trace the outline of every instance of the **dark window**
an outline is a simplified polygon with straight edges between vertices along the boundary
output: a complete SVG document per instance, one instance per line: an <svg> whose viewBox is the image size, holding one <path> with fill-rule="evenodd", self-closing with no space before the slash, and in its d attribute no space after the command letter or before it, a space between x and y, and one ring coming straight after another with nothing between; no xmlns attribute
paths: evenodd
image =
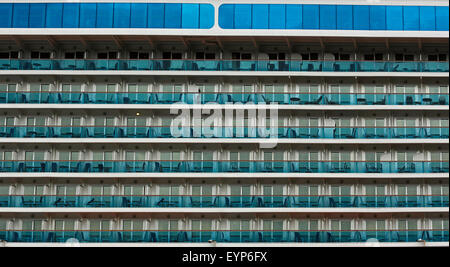
<svg viewBox="0 0 450 267"><path fill-rule="evenodd" d="M98 53L97 56L98 59L108 59L108 54L106 53L100 52L102 53Z"/></svg>
<svg viewBox="0 0 450 267"><path fill-rule="evenodd" d="M31 54L31 59L39 59L39 52L36 52L32 51Z"/></svg>
<svg viewBox="0 0 450 267"><path fill-rule="evenodd" d="M335 60L350 60L350 54L343 54L335 53L334 56L335 56Z"/></svg>
<svg viewBox="0 0 450 267"><path fill-rule="evenodd" d="M243 57L240 59L245 60L251 60L251 54L249 53L243 53L241 56Z"/></svg>
<svg viewBox="0 0 450 267"><path fill-rule="evenodd" d="M146 52L142 52L144 53L139 53L139 59L149 59L150 58L150 54Z"/></svg>
<svg viewBox="0 0 450 267"><path fill-rule="evenodd" d="M138 59L139 53L137 52L130 52L130 59Z"/></svg>
<svg viewBox="0 0 450 267"><path fill-rule="evenodd" d="M74 59L75 57L75 53L71 52L66 52L65 55L65 59Z"/></svg>
<svg viewBox="0 0 450 267"><path fill-rule="evenodd" d="M301 54L303 60L310 60L310 54Z"/></svg>
<svg viewBox="0 0 450 267"><path fill-rule="evenodd" d="M383 54L381 53L376 53L375 56L375 60L378 61L382 61L383 59Z"/></svg>
<svg viewBox="0 0 450 267"><path fill-rule="evenodd" d="M310 60L318 60L319 58L319 54L317 53L311 53L310 56Z"/></svg>
<svg viewBox="0 0 450 267"><path fill-rule="evenodd" d="M365 54L364 56L364 60L367 61L373 61L375 58L373 54Z"/></svg>
<svg viewBox="0 0 450 267"><path fill-rule="evenodd" d="M205 53L205 59L211 60L215 59L215 53Z"/></svg>
<svg viewBox="0 0 450 267"><path fill-rule="evenodd" d="M85 57L85 52L76 52L75 55L76 59L84 59Z"/></svg>
<svg viewBox="0 0 450 267"><path fill-rule="evenodd" d="M269 58L269 60L277 60L278 58L277 54L276 54L270 53L272 54L268 54Z"/></svg>
<svg viewBox="0 0 450 267"><path fill-rule="evenodd" d="M439 61L447 61L447 55L445 54L439 54Z"/></svg>
<svg viewBox="0 0 450 267"><path fill-rule="evenodd" d="M40 58L43 59L50 59L50 55L52 55L48 52L41 52L40 54Z"/></svg>
<svg viewBox="0 0 450 267"><path fill-rule="evenodd" d="M438 55L428 55L428 61L438 61Z"/></svg>
<svg viewBox="0 0 450 267"><path fill-rule="evenodd" d="M118 57L118 53L116 52L110 52L108 53L109 59L117 59Z"/></svg>
<svg viewBox="0 0 450 267"><path fill-rule="evenodd" d="M171 54L172 56L171 52L163 52L163 59L171 59Z"/></svg>
<svg viewBox="0 0 450 267"><path fill-rule="evenodd" d="M403 54L396 54L395 56L395 60L398 61L403 61L404 59L404 58Z"/></svg>
<svg viewBox="0 0 450 267"><path fill-rule="evenodd" d="M9 59L10 58L10 54L7 52L0 52L0 58L3 59Z"/></svg>
<svg viewBox="0 0 450 267"><path fill-rule="evenodd" d="M182 54L180 53L172 53L172 59L182 59Z"/></svg>
<svg viewBox="0 0 450 267"><path fill-rule="evenodd" d="M205 57L205 53L203 52L196 52L196 59L204 59Z"/></svg>
<svg viewBox="0 0 450 267"><path fill-rule="evenodd" d="M241 59L240 54L241 53L232 53L232 59L235 60Z"/></svg>
<svg viewBox="0 0 450 267"><path fill-rule="evenodd" d="M407 61L414 61L414 55L405 55L404 60Z"/></svg>

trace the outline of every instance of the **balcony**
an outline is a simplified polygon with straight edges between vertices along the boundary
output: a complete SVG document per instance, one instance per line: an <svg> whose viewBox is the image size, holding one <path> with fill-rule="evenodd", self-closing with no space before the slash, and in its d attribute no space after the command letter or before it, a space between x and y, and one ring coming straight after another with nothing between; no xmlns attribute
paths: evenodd
<svg viewBox="0 0 450 267"><path fill-rule="evenodd" d="M173 137L171 126L144 126L140 127L118 126L104 127L92 126L0 126L0 137L13 138L209 138L213 137L218 138L265 138L312 139L416 139L420 138L433 139L449 139L449 127L379 127L375 128L367 127L317 127L313 128L297 127L280 127L269 134L261 133L258 127L245 128L233 127L180 127L172 129L179 132L182 136Z"/></svg>
<svg viewBox="0 0 450 267"><path fill-rule="evenodd" d="M146 60L114 59L107 60L103 59L84 59L80 60L68 59L2 59L0 62L0 70L55 70L78 71L206 71L239 71L272 72L276 71L295 72L403 72L439 72L444 73L449 71L449 62L421 61L409 61L405 62L385 61L313 61L291 60L229 60L225 59L219 60L194 60L190 59L182 60L175 60L153 59Z"/></svg>
<svg viewBox="0 0 450 267"><path fill-rule="evenodd" d="M152 196L134 195L136 196L126 195L100 196L95 195L75 195L71 196L55 195L28 196L26 195L5 195L0 197L0 207L51 207L70 208L74 207L89 208L95 208L99 207L106 208L254 208L258 207L275 208L331 208L335 207L356 208L391 208L414 207L449 207L449 200L448 196L440 195L419 195L415 196L389 195L382 196L360 195L353 195L349 196L341 195L322 195L318 196L300 195L262 196L255 195L245 196L221 195L204 196L186 195L158 195Z"/></svg>
<svg viewBox="0 0 450 267"><path fill-rule="evenodd" d="M54 173L226 173L230 172L235 173L449 173L449 161L379 161L375 162L365 161L262 161L258 160L248 161L196 161L192 160L172 161L151 160L139 161L95 161L91 160L81 161L62 161L58 160L50 161L0 160L0 173L20 172L41 173L49 172Z"/></svg>
<svg viewBox="0 0 450 267"><path fill-rule="evenodd" d="M111 231L55 231L51 230L43 231L34 231L0 230L0 239L9 242L31 242L35 243L44 242L54 243L65 242L69 239L76 239L80 242L85 243L114 243L131 242L152 243L156 242L165 243L171 242L198 243L205 243L211 240L224 243L293 242L314 243L347 242L365 242L370 239L376 239L380 242L418 242L419 239L429 242L448 242L449 238L449 229L433 230L424 229L424 230L347 230L340 231L328 230L314 230L304 231L300 230L288 231L284 230L276 231L231 231L227 230L209 231L176 230L166 231L157 230L125 231L119 231L115 230Z"/></svg>
<svg viewBox="0 0 450 267"><path fill-rule="evenodd" d="M227 104L239 103L248 104L269 104L273 103L281 105L449 105L449 97L448 93L437 94L435 93L413 93L409 94L399 93L380 93L376 94L356 93L218 93L188 93L190 92L170 93L144 92L140 93L118 92L57 92L53 91L43 92L36 92L20 91L12 92L0 91L0 104L14 104L18 103L33 104L172 104L176 103L195 104L206 104L210 103Z"/></svg>

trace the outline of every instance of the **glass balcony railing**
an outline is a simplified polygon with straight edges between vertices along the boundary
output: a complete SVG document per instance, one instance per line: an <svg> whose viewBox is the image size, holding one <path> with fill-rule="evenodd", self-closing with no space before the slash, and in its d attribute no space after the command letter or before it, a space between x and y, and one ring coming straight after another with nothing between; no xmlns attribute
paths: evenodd
<svg viewBox="0 0 450 267"><path fill-rule="evenodd" d="M84 70L95 71L208 71L259 71L263 72L274 71L305 72L449 72L449 62L421 61L410 61L406 62L384 61L333 61L329 60L323 61L281 60L199 60L194 60L190 59L180 60L172 59L168 60L160 59L139 60L129 59L84 59L80 60L68 59L2 59L0 62L0 70L57 70L80 71Z"/></svg>
<svg viewBox="0 0 450 267"><path fill-rule="evenodd" d="M260 231L228 231L230 230L206 231L176 230L167 231L153 230L129 231L119 231L115 230L111 231L56 231L52 230L42 231L36 231L0 230L0 239L9 242L32 242L37 243L41 242L58 243L65 242L70 239L75 239L82 243L96 243L100 242L107 243L137 242L150 243L158 242L163 243L175 242L196 243L204 243L211 241L226 243L289 242L316 243L345 242L364 242L376 239L380 242L417 242L421 240L429 242L448 242L449 238L449 233L448 229L430 230L424 229L422 230L346 230L341 231L327 230L312 230L308 231L302 230L286 231L288 230Z"/></svg>
<svg viewBox="0 0 450 267"><path fill-rule="evenodd" d="M33 138L209 138L213 137L218 138L286 138L293 139L297 138L316 139L388 139L441 138L445 139L449 138L449 127L379 127L375 128L367 127L317 127L313 128L295 127L280 127L277 129L261 131L257 128L231 127L193 127L191 126L179 127L173 129L169 126L151 126L139 127L117 126L100 127L98 126L15 126L11 127L5 126L0 126L0 137Z"/></svg>
<svg viewBox="0 0 450 267"><path fill-rule="evenodd" d="M0 172L20 172L87 173L187 173L191 172L216 173L222 172L253 173L449 173L449 161L380 161L376 162L364 161L310 161L306 162L298 161L211 161L195 161L191 160L175 161L148 160L138 161L92 161L60 161L58 160L49 161L0 160Z"/></svg>
<svg viewBox="0 0 450 267"><path fill-rule="evenodd" d="M137 93L125 92L66 92L46 91L40 92L18 91L0 91L0 103L7 103L66 104L172 104L176 103L195 104L205 104L209 103L228 104L238 103L251 104L264 104L277 103L281 105L449 105L449 93L443 93L338 93L257 93L205 93L182 92L172 93L144 92Z"/></svg>
<svg viewBox="0 0 450 267"><path fill-rule="evenodd" d="M134 207L141 208L158 208L162 207L181 208L252 208L256 207L275 208L302 208L359 207L379 208L390 207L449 207L449 197L441 195L419 195L415 196L389 195L384 196L356 195L349 196L341 195L335 196L327 195L317 196L301 195L259 196L255 195L247 196L218 195L206 196L167 195L147 196L138 195L134 196L124 195L105 196L83 195L64 196L58 195L43 195L39 196L15 195L0 195L0 207L84 207L88 208L101 207L109 208L116 207L130 208Z"/></svg>

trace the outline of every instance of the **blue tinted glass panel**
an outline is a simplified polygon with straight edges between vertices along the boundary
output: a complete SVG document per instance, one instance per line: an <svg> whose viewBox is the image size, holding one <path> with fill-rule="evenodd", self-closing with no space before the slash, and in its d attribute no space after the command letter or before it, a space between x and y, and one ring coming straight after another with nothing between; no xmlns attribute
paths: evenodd
<svg viewBox="0 0 450 267"><path fill-rule="evenodd" d="M148 27L151 28L164 28L164 12L165 8L164 4L155 4L151 3L153 4L148 4Z"/></svg>
<svg viewBox="0 0 450 267"><path fill-rule="evenodd" d="M413 6L404 6L404 29L405 31L408 30L416 31L420 29L419 20L419 7Z"/></svg>
<svg viewBox="0 0 450 267"><path fill-rule="evenodd" d="M82 3L84 4L80 4L80 27L83 28L95 28L96 22L96 6L98 6L94 3Z"/></svg>
<svg viewBox="0 0 450 267"><path fill-rule="evenodd" d="M435 23L436 19L435 12L435 7L429 6L422 6L424 7L420 7L420 30L425 31L433 31L437 28Z"/></svg>
<svg viewBox="0 0 450 267"><path fill-rule="evenodd" d="M234 28L237 29L249 29L251 28L252 16L252 9L250 4L238 4L240 5L235 5L235 14L234 19L235 17Z"/></svg>
<svg viewBox="0 0 450 267"><path fill-rule="evenodd" d="M336 6L334 5L321 5L320 8L320 29L336 29L336 19L337 21L336 14Z"/></svg>
<svg viewBox="0 0 450 267"><path fill-rule="evenodd" d="M31 28L43 28L45 27L46 15L45 17L46 8L46 4L40 3L36 4L31 4L30 7L29 26Z"/></svg>
<svg viewBox="0 0 450 267"><path fill-rule="evenodd" d="M301 29L303 24L302 19L302 5L297 5L291 4L293 5L286 5L286 29Z"/></svg>
<svg viewBox="0 0 450 267"><path fill-rule="evenodd" d="M52 4L47 4L47 14L46 27L49 28L61 28L62 26L62 22L63 4L61 3L56 3Z"/></svg>
<svg viewBox="0 0 450 267"><path fill-rule="evenodd" d="M253 5L252 6L252 15L253 13L252 20L252 28L255 29L268 29L269 27L269 5L265 4L255 4Z"/></svg>
<svg viewBox="0 0 450 267"><path fill-rule="evenodd" d="M353 6L347 5L348 6L342 5L338 5L337 8L337 29L342 30L352 30L353 28Z"/></svg>
<svg viewBox="0 0 450 267"><path fill-rule="evenodd" d="M436 30L441 31L448 31L449 29L449 7L436 7Z"/></svg>
<svg viewBox="0 0 450 267"><path fill-rule="evenodd" d="M386 26L387 30L393 30L402 31L404 27L403 26L403 7L399 6L387 6L386 10L387 24Z"/></svg>
<svg viewBox="0 0 450 267"><path fill-rule="evenodd" d="M356 5L355 7L354 5L354 13L353 11L354 17L354 30L370 30L369 21L370 16L369 11L369 6L360 6Z"/></svg>
<svg viewBox="0 0 450 267"><path fill-rule="evenodd" d="M133 28L146 28L147 26L147 4L139 3L134 3L132 4L131 5L131 14L130 27Z"/></svg>
<svg viewBox="0 0 450 267"><path fill-rule="evenodd" d="M165 28L180 28L181 26L181 4L165 4L165 13L164 11L165 18L164 22Z"/></svg>
<svg viewBox="0 0 450 267"><path fill-rule="evenodd" d="M130 26L131 5L132 4L126 3L115 3L114 6L114 27L117 28L129 28Z"/></svg>
<svg viewBox="0 0 450 267"><path fill-rule="evenodd" d="M13 27L22 28L26 28L30 25L28 24L29 20L29 4L21 3L17 4L14 4L13 15Z"/></svg>
<svg viewBox="0 0 450 267"><path fill-rule="evenodd" d="M100 4L97 4L97 14L96 27L99 28L112 28L113 24L113 16L114 12L112 3L104 3Z"/></svg>
<svg viewBox="0 0 450 267"><path fill-rule="evenodd" d="M286 27L286 5L276 4L273 4L269 5L269 28L272 29L285 29Z"/></svg>
<svg viewBox="0 0 450 267"><path fill-rule="evenodd" d="M303 28L306 29L319 29L319 6L317 5L303 5Z"/></svg>
<svg viewBox="0 0 450 267"><path fill-rule="evenodd" d="M370 9L370 29L373 30L386 30L386 7L384 6L371 6Z"/></svg>
<svg viewBox="0 0 450 267"><path fill-rule="evenodd" d="M233 29L234 27L234 4L224 4L219 7L219 26L224 29Z"/></svg>
<svg viewBox="0 0 450 267"><path fill-rule="evenodd" d="M79 4L73 3L65 3L63 7L63 27L66 28L78 28L79 26Z"/></svg>
<svg viewBox="0 0 450 267"><path fill-rule="evenodd" d="M0 4L0 27L3 28L7 28L11 27L12 15L13 8L13 4L7 3L9 4L1 3Z"/></svg>
<svg viewBox="0 0 450 267"><path fill-rule="evenodd" d="M200 28L203 29L209 29L213 27L215 22L214 10L214 6L213 6L210 4L200 4Z"/></svg>
<svg viewBox="0 0 450 267"><path fill-rule="evenodd" d="M199 4L183 4L182 7L182 28L187 28L194 29L199 28L199 16L200 11Z"/></svg>

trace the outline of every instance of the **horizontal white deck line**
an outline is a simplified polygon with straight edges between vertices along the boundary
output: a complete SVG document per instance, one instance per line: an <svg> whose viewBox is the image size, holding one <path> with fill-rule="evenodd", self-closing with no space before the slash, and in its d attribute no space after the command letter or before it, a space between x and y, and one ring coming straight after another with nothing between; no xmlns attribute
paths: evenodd
<svg viewBox="0 0 450 267"><path fill-rule="evenodd" d="M450 242L383 242L375 243L371 242L345 243L185 243L181 242L169 243L97 243L50 243L18 243L0 242L0 247L182 247L186 248L197 247L205 247L209 248L220 247L248 247L252 248L269 247L448 247Z"/></svg>
<svg viewBox="0 0 450 267"><path fill-rule="evenodd" d="M4 215L10 214L27 213L65 214L69 213L96 214L118 213L147 214L186 214L190 213L213 214L295 214L299 214L303 213L310 214L322 214L326 213L333 214L368 214L415 213L448 213L450 208L436 207L402 208L58 208L23 208L0 208L0 213Z"/></svg>
<svg viewBox="0 0 450 267"><path fill-rule="evenodd" d="M0 138L0 144L323 144L327 145L338 144L420 144L449 144L449 139L370 139L325 139L327 138L315 139L285 138L273 139L275 138L189 138Z"/></svg>
<svg viewBox="0 0 450 267"><path fill-rule="evenodd" d="M318 110L334 110L341 111L345 110L364 111L403 111L407 110L434 111L449 111L449 105L268 105L264 104L258 105L251 104L247 105L219 104L207 104L203 105L189 104L178 105L178 104L99 104L0 104L0 109L10 109L14 110L21 109L49 109L72 110L137 110L154 110L177 109L187 108L194 109L198 108L209 109L249 109L264 108L269 109L273 108L281 110L287 110L296 111L309 110L313 111Z"/></svg>
<svg viewBox="0 0 450 267"><path fill-rule="evenodd" d="M183 70L177 71L133 71L111 70L0 70L0 76L18 75L39 76L49 75L68 76L198 76L207 77L214 76L219 77L223 76L234 77L407 77L440 78L449 78L449 72L331 72L315 72L293 71L187 71Z"/></svg>
<svg viewBox="0 0 450 267"><path fill-rule="evenodd" d="M265 178L274 179L278 178L293 179L297 178L312 179L361 179L449 179L449 173L237 173L233 172L227 173L21 173L15 172L17 173L0 173L0 178L19 178L23 179L54 178L75 178L87 180L92 179L113 179L128 178L132 179L141 178L156 178L173 179L177 178L186 179L192 178L211 179L217 179L221 178L226 179L260 179Z"/></svg>

